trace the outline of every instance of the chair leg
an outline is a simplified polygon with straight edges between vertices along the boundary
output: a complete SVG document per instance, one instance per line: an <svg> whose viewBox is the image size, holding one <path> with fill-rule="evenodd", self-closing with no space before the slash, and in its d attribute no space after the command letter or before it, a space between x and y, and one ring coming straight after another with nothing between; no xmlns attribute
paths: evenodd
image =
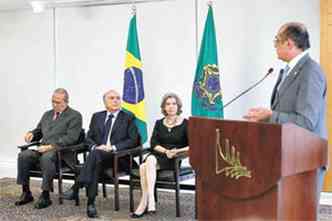
<svg viewBox="0 0 332 221"><path fill-rule="evenodd" d="M155 201L157 204L158 200L158 196L157 187L157 182L155 183L154 192Z"/></svg>
<svg viewBox="0 0 332 221"><path fill-rule="evenodd" d="M103 197L106 198L107 198L106 184L103 182L102 185Z"/></svg>
<svg viewBox="0 0 332 221"><path fill-rule="evenodd" d="M133 157L134 156L130 155L129 168L129 205L130 203L129 211L132 212L133 212L134 208L133 195L133 186L132 173L133 161Z"/></svg>
<svg viewBox="0 0 332 221"><path fill-rule="evenodd" d="M181 216L180 213L180 200L179 191L179 187L177 187L176 190L176 217L180 217Z"/></svg>
<svg viewBox="0 0 332 221"><path fill-rule="evenodd" d="M114 177L114 199L115 211L118 211L119 209L119 182L118 177Z"/></svg>
<svg viewBox="0 0 332 221"><path fill-rule="evenodd" d="M62 181L62 176L59 175L58 183L59 197L59 204L63 204L63 196Z"/></svg>
<svg viewBox="0 0 332 221"><path fill-rule="evenodd" d="M180 217L180 198L179 193L180 189L179 178L179 170L180 170L177 163L176 163L174 172L175 186L175 190L176 206L176 217Z"/></svg>
<svg viewBox="0 0 332 221"><path fill-rule="evenodd" d="M130 203L129 201L130 205L130 212L134 212L134 204L133 191L133 187L134 189L133 184L132 176L130 174L129 181L129 197Z"/></svg>
<svg viewBox="0 0 332 221"><path fill-rule="evenodd" d="M80 205L79 194L78 195L75 199L75 206L79 206Z"/></svg>
<svg viewBox="0 0 332 221"><path fill-rule="evenodd" d="M118 171L118 158L115 157L113 160L113 174L114 190L114 201L115 211L118 211L119 209L119 188Z"/></svg>
<svg viewBox="0 0 332 221"><path fill-rule="evenodd" d="M79 194L80 188L78 187L79 188L75 191L77 191L77 195L75 199L75 206L79 206L80 204ZM75 185L78 179L77 174L75 174Z"/></svg>
<svg viewBox="0 0 332 221"><path fill-rule="evenodd" d="M176 217L180 217L180 195L179 197L180 186L178 180L176 180L176 189L175 193L176 201Z"/></svg>
<svg viewBox="0 0 332 221"><path fill-rule="evenodd" d="M59 196L58 201L59 199L59 204L63 204L63 190L62 186L63 188L62 183L62 171L61 166L62 168L61 162L61 160L58 164L59 168L58 171L59 169L58 174L58 192Z"/></svg>

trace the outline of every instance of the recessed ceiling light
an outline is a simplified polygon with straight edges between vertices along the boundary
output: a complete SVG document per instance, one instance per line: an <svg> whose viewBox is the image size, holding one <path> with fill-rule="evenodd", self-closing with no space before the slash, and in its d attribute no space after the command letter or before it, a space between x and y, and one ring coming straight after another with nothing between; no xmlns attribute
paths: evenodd
<svg viewBox="0 0 332 221"><path fill-rule="evenodd" d="M32 8L34 13L40 13L44 11L46 6L46 2L44 1L31 1L30 4Z"/></svg>

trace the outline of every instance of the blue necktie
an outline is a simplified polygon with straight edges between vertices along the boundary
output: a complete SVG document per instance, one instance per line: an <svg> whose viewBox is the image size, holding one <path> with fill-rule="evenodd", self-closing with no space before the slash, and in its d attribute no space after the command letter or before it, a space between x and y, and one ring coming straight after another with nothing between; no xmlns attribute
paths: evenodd
<svg viewBox="0 0 332 221"><path fill-rule="evenodd" d="M107 141L110 130L112 124L112 120L114 116L115 115L111 114L108 117L108 118L104 125L104 129L103 140L102 144L107 144Z"/></svg>

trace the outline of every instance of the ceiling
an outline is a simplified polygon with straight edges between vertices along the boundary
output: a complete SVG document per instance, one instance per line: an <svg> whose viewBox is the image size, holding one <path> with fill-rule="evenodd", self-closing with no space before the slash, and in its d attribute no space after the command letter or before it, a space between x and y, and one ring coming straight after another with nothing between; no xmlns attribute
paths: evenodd
<svg viewBox="0 0 332 221"><path fill-rule="evenodd" d="M53 5L62 6L67 6L80 5L85 4L83 5L98 4L129 4L133 2L139 3L148 2L169 1L175 1L173 0L37 0L39 1L43 1ZM30 9L31 7L29 2L33 0L0 0L0 11L7 11L23 9Z"/></svg>
<svg viewBox="0 0 332 221"><path fill-rule="evenodd" d="M26 8L30 7L29 4L29 0L0 0L0 10L12 10Z"/></svg>

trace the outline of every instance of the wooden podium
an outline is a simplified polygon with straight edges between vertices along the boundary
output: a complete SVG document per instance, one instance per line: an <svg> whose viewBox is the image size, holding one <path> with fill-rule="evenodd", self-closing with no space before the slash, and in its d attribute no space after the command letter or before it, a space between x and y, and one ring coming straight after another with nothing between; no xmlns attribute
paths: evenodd
<svg viewBox="0 0 332 221"><path fill-rule="evenodd" d="M217 120L204 118L191 117L189 121L190 162L196 173L197 214L199 220L256 220L316 220L318 203L317 192L317 179L318 169L327 165L327 141L308 131L292 124L283 125L242 121Z"/></svg>

